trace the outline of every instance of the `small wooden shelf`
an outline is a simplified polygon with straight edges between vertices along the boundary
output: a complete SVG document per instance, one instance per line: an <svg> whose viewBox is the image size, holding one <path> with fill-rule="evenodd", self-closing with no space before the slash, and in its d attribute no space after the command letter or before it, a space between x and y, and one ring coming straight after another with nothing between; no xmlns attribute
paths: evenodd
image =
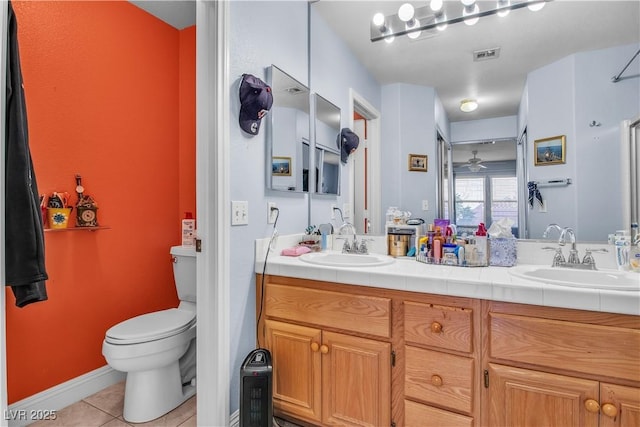
<svg viewBox="0 0 640 427"><path fill-rule="evenodd" d="M72 227L55 229L51 228L44 228L45 233L46 232L58 232L79 231L93 231L109 229L111 228L107 226L98 226L96 227Z"/></svg>

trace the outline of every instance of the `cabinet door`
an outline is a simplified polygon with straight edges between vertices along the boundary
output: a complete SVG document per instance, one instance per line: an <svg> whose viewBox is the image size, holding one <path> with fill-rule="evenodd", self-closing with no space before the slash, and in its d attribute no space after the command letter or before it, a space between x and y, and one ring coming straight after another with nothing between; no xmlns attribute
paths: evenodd
<svg viewBox="0 0 640 427"><path fill-rule="evenodd" d="M598 406L599 392L599 382L494 364L489 364L489 372L490 426L501 427L508 426L515 427L519 426L534 427L562 426L571 427L577 426L588 427L597 427L599 415L597 409L593 412L593 406ZM588 410L586 404L593 403Z"/></svg>
<svg viewBox="0 0 640 427"><path fill-rule="evenodd" d="M635 427L640 426L640 388L628 387L603 383L601 386L600 400L601 422L601 427Z"/></svg>
<svg viewBox="0 0 640 427"><path fill-rule="evenodd" d="M381 427L390 425L391 390L390 377L390 358L391 344L383 342L324 331L323 336L322 374L323 424L329 425Z"/></svg>
<svg viewBox="0 0 640 427"><path fill-rule="evenodd" d="M266 345L272 354L273 372L273 399L274 409L282 411L309 421L321 422L321 359L319 350L321 341L321 330L270 320L265 320L266 334Z"/></svg>

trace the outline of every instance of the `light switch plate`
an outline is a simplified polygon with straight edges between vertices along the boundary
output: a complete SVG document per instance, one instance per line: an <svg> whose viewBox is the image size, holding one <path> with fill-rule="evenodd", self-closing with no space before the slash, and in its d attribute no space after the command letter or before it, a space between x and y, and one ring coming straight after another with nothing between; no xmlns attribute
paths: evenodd
<svg viewBox="0 0 640 427"><path fill-rule="evenodd" d="M231 225L248 225L248 201L232 201Z"/></svg>
<svg viewBox="0 0 640 427"><path fill-rule="evenodd" d="M429 201L427 200L422 200L422 210L424 211L428 211L429 209Z"/></svg>

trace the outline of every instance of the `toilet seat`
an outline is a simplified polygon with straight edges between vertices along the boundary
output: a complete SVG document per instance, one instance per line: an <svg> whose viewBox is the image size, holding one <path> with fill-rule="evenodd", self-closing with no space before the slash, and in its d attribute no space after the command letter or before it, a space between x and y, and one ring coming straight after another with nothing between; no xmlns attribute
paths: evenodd
<svg viewBox="0 0 640 427"><path fill-rule="evenodd" d="M141 315L121 322L106 331L105 342L116 345L123 344L135 344L158 340L178 334L190 328L196 321L196 313L191 311L174 308Z"/></svg>

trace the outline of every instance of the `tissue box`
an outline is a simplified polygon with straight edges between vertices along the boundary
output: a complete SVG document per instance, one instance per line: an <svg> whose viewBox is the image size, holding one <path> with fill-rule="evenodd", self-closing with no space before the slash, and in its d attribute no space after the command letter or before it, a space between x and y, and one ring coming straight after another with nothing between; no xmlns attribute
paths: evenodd
<svg viewBox="0 0 640 427"><path fill-rule="evenodd" d="M515 266L517 262L517 239L513 237L509 238L493 238L489 237L490 256L489 265L494 266L504 266L506 267Z"/></svg>

